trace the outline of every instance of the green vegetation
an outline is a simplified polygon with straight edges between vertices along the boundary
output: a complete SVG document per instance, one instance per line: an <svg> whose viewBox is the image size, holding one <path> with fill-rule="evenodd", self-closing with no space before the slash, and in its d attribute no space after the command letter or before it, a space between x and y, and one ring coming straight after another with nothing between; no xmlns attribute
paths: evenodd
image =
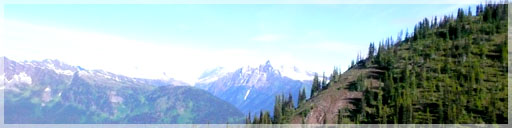
<svg viewBox="0 0 512 128"><path fill-rule="evenodd" d="M306 93L306 89L304 88L300 90L298 100L298 106L300 106L305 103L307 98Z"/></svg>
<svg viewBox="0 0 512 128"><path fill-rule="evenodd" d="M327 84L324 76L320 82L317 73L314 78L310 97L316 100L327 100L318 98L330 86L336 85L335 90L345 89L355 92L362 92L361 97L350 102L353 107L341 107L336 114L334 123L415 123L426 124L439 123L443 124L464 123L508 123L507 61L508 57L507 30L507 17L508 5L501 3L491 3L484 5L477 5L475 16L469 11L459 9L456 17L450 16L444 16L443 18L425 19L415 26L413 33L407 33L400 32L395 39L391 37L379 42L377 49L374 43L370 43L368 56L364 59L360 54L352 63L348 70L372 69L371 72L353 76L354 80L342 85L339 71L335 68L329 80ZM315 107L315 103L300 97L298 109L286 104L290 100L284 100L282 96L277 96L276 101L274 115L271 122L266 121L269 117L264 114L248 123L304 123ZM327 119L323 118L316 123L328 123ZM293 118L300 118L301 122L292 122ZM302 91L298 94L302 95Z"/></svg>
<svg viewBox="0 0 512 128"><path fill-rule="evenodd" d="M246 118L246 123L249 124L283 124L290 123L289 121L293 115L295 111L295 108L291 93L290 95L289 93L288 98L283 97L285 96L283 95L277 95L275 101L273 117L271 117L269 112L267 111L260 111L259 113L259 117L255 116L252 122L250 121L251 119L251 114L249 114ZM303 94L299 94L302 95L305 99L305 91ZM301 93L303 92L302 90Z"/></svg>
<svg viewBox="0 0 512 128"><path fill-rule="evenodd" d="M319 91L321 91L321 85L318 79L318 75L319 74L315 73L312 86L311 89L312 87L311 94L310 92L311 96L309 97L313 97L317 94L318 94Z"/></svg>
<svg viewBox="0 0 512 128"><path fill-rule="evenodd" d="M6 118L5 122L9 124L22 123L60 124L81 123L151 123L177 123L181 124L188 123L225 123L227 120L230 123L243 123L243 114L230 104L202 90L185 86L159 86L161 87L145 86L119 89L116 94L124 96L122 102L110 102L108 94L111 91L103 91L91 92L92 89L101 90L107 90L103 88L97 89L98 86L83 82L77 78L71 86L77 88L64 88L67 90L54 90L53 97L48 101L42 100L41 95L47 93L43 87L36 91L26 90L22 92L6 91L5 98L5 116L11 118ZM71 99L81 99L83 102L72 102ZM140 91L136 93L123 93L128 92ZM72 94L88 94L86 95L70 95ZM62 94L56 93L62 91ZM126 89L134 89L129 91Z"/></svg>
<svg viewBox="0 0 512 128"><path fill-rule="evenodd" d="M413 34L402 39L400 33L395 43L392 38L380 43L378 52L375 58L371 57L374 53L369 53L369 57L361 63L365 63L366 67L374 67L386 72L378 77L384 85L373 88L362 86L363 95L360 105L356 107L361 112L351 116L353 120L362 123L485 123L508 123L507 100L507 79L506 60L507 52L505 52L507 45L507 4L489 4L485 6L478 4L476 16L471 15L470 11L466 12L462 9L458 10L457 19L447 15L438 23L435 17L434 22L425 19L416 26ZM358 84L365 85L364 81L357 80Z"/></svg>

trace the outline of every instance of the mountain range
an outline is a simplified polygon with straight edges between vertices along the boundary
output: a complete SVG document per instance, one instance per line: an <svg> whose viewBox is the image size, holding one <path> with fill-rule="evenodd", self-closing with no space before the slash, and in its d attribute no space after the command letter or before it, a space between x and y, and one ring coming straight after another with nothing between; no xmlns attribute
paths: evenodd
<svg viewBox="0 0 512 128"><path fill-rule="evenodd" d="M133 78L100 70L88 70L78 66L71 66L57 60L29 61L17 62L3 57L4 72L1 77L4 84L5 98L5 124L34 123L227 123L239 123L244 116L237 108L205 91L189 86L176 86L184 83L173 79L163 80Z"/></svg>
<svg viewBox="0 0 512 128"><path fill-rule="evenodd" d="M204 72L193 87L183 82L170 78L165 80L161 79L151 79L135 78L100 70L89 70L79 66L72 66L58 60L47 59L40 61L28 61L18 62L3 57L4 73L1 77L4 83L5 97L5 123L134 123L240 123L244 114L255 113L263 110L272 112L276 95L292 95L294 100L298 100L298 93L300 89L310 90L313 73L294 67L279 66L274 68L269 61L256 67L247 66L232 70L220 67ZM227 113L219 115L219 111Z"/></svg>

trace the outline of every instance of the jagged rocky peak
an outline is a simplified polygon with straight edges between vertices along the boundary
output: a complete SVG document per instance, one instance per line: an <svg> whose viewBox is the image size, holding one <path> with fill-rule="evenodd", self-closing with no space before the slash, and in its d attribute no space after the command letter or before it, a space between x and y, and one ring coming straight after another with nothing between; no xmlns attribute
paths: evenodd
<svg viewBox="0 0 512 128"><path fill-rule="evenodd" d="M270 60L267 60L265 63L264 67L268 68L272 68L272 66L270 62Z"/></svg>
<svg viewBox="0 0 512 128"><path fill-rule="evenodd" d="M78 67L70 65L55 59L45 59L41 61L31 60L33 61L26 61L20 62L21 65L31 67L38 67L38 68L54 70L56 73L61 74L67 75L69 76L73 75L74 72L78 71Z"/></svg>
<svg viewBox="0 0 512 128"><path fill-rule="evenodd" d="M28 64L37 66L42 67L52 68L64 70L77 70L77 67L73 66L70 65L60 61L56 59L45 59L41 61L31 60L33 61L25 61L22 63L27 64Z"/></svg>
<svg viewBox="0 0 512 128"><path fill-rule="evenodd" d="M267 60L264 65L260 65L259 69L265 72L272 72L274 69L271 64L270 61L271 60Z"/></svg>
<svg viewBox="0 0 512 128"><path fill-rule="evenodd" d="M274 101L268 99L274 99L275 95L293 92L294 97L297 97L300 88L310 88L311 83L310 80L314 78L308 76L307 72L302 71L295 66L280 66L272 65L270 59L262 63L255 65L251 65L240 67L235 70L225 70L225 68L217 68L205 71L201 77L200 82L197 82L195 86L208 91L213 94L233 104L245 113L253 112L261 110L267 110L272 111Z"/></svg>
<svg viewBox="0 0 512 128"><path fill-rule="evenodd" d="M272 64L270 60L268 60L261 64L257 66L252 66L248 65L243 67L235 68L231 68L219 67L204 71L202 75L198 79L198 83L207 83L215 81L221 78L228 79L232 79L225 77L234 77L233 79L238 79L240 84L248 84L245 82L265 81L265 79L275 77L287 77L294 80L302 80L300 81L308 80L312 80L314 73L306 70L301 69L294 65L283 65L277 66Z"/></svg>
<svg viewBox="0 0 512 128"><path fill-rule="evenodd" d="M270 60L268 60L263 64L258 65L260 66L255 67L248 65L247 66L242 68L243 71L245 72L250 71L248 72L256 70L260 72L271 72L275 71L275 69L271 64ZM278 73L278 71L275 72Z"/></svg>

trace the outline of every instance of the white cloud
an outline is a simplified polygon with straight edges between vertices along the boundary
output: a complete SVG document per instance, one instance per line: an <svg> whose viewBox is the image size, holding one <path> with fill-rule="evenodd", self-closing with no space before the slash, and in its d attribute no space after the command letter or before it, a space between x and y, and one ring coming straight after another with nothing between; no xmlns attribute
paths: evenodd
<svg viewBox="0 0 512 128"><path fill-rule="evenodd" d="M204 69L222 65L229 67L246 65L252 63L263 63L264 59L254 52L246 50L228 50L217 51L186 47L178 45L180 43L154 43L142 42L104 34L63 29L36 25L15 21L6 21L5 28L7 32L0 48L0 55L4 55L9 58L19 60L40 60L49 58L54 59L58 59L73 65L79 65L88 69L103 69L115 73L123 74L128 76L146 78L160 78L164 77L164 72L169 76L193 84Z"/></svg>
<svg viewBox="0 0 512 128"><path fill-rule="evenodd" d="M220 66L233 69L249 65L256 66L270 60L273 66L297 66L298 68L317 72L330 72L335 64L349 64L350 60L354 59L359 50L365 50L367 45L362 48L355 44L341 43L333 41L329 42L309 43L305 45L294 45L288 49L283 49L280 51L266 51L263 49L229 49L215 50L184 46L180 41L170 42L142 42L138 41L106 34L35 25L16 21L6 21L4 39L1 43L0 54L19 61L28 60L58 59L72 65L78 65L88 69L102 69L106 71L133 77L148 78L156 78L171 77L191 84L195 83L199 75L205 70ZM269 41L279 39L283 36L271 35L265 35L258 39ZM318 51L313 54L316 60L303 56L305 51ZM300 53L295 52L298 48Z"/></svg>
<svg viewBox="0 0 512 128"><path fill-rule="evenodd" d="M283 39L283 36L274 34L263 34L265 35L260 35L253 38L253 40L263 42L273 42Z"/></svg>

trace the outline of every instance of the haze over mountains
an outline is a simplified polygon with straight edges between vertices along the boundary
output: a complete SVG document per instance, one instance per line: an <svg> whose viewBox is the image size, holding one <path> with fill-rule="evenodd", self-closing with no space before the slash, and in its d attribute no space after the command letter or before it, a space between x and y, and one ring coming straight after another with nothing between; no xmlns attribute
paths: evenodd
<svg viewBox="0 0 512 128"><path fill-rule="evenodd" d="M160 80L132 78L98 70L88 70L81 67L68 65L56 60L51 60L24 62L18 62L3 58L5 69L2 79L6 86L1 88L5 90L5 123L128 123L214 123L239 122L243 115L237 108L205 91L188 86L174 86L183 83L173 80Z"/></svg>
<svg viewBox="0 0 512 128"><path fill-rule="evenodd" d="M290 67L283 66L273 67L269 61L256 67L247 66L232 70L221 67L204 72L194 86L171 78L165 80L161 79L152 79L134 78L100 70L89 70L80 66L72 66L58 60L26 61L18 62L2 57L5 70L2 79L5 83L5 97L6 123L211 123L240 122L244 114L256 113L262 110L272 111L275 96L281 94L292 94L295 101L298 96L299 89L311 89L312 72L302 70L294 66ZM224 113L215 113L220 111Z"/></svg>

